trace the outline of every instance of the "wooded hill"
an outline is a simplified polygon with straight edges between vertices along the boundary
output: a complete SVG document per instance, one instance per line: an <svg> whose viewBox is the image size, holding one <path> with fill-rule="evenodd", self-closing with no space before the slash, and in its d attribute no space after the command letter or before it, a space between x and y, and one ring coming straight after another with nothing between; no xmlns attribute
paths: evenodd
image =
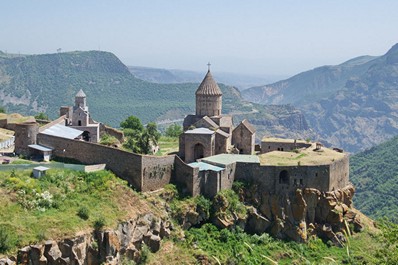
<svg viewBox="0 0 398 265"><path fill-rule="evenodd" d="M356 193L354 197L354 204L356 208L361 210L365 214L376 219L386 217L393 220L394 222L398 222L398 138L396 137L391 140L355 155L350 158L350 165L351 169L350 178L356 188Z"/></svg>
<svg viewBox="0 0 398 265"><path fill-rule="evenodd" d="M165 121L182 120L186 114L194 113L195 101L195 92L200 83L161 84L148 82L138 79L132 75L127 67L116 56L108 52L91 51L87 52L73 52L52 54L21 56L8 56L3 53L0 57L0 105L5 106L8 112L19 112L26 115L33 115L39 112L46 112L51 119L58 116L60 106L73 105L75 94L82 88L86 94L90 113L95 120L118 127L121 121L131 115L137 116L145 123L152 121ZM278 107L257 105L243 100L239 92L236 88L219 84L223 94L223 113L230 113L239 114L240 119L246 118L260 120L256 123L262 123L261 116L273 122L262 131L258 131L259 136L266 133L287 135L286 132L302 135L296 128L302 129L306 123L300 112L291 107L283 106ZM306 132L304 128L304 138L314 133ZM293 128L289 128L289 124L299 123ZM234 122L240 122L236 118Z"/></svg>

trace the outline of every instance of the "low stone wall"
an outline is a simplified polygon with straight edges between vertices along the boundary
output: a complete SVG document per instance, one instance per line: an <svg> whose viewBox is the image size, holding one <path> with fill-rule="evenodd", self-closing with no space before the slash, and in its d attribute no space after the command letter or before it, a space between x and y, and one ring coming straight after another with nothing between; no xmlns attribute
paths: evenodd
<svg viewBox="0 0 398 265"><path fill-rule="evenodd" d="M124 135L122 131L116 129L105 125L101 123L100 126L100 137L101 137L105 134L107 134L114 137L121 143L125 142L124 141Z"/></svg>
<svg viewBox="0 0 398 265"><path fill-rule="evenodd" d="M274 151L291 151L295 149L306 148L310 147L313 144L299 141L295 142L292 138L291 142L287 142L285 141L281 142L273 141L262 141L261 144L261 153L266 153Z"/></svg>
<svg viewBox="0 0 398 265"><path fill-rule="evenodd" d="M110 147L100 145L81 141L62 138L43 134L39 134L37 138L38 145L39 144L53 148L53 155L57 157L63 157L77 160L85 164L99 164L103 163L107 165L106 167L122 178L126 180L140 191L142 187L142 173L141 162L142 156L131 153Z"/></svg>

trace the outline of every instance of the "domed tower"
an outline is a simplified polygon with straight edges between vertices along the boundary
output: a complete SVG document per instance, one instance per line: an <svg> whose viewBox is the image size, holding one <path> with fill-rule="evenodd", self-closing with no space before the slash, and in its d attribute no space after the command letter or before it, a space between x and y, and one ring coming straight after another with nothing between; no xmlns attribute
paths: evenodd
<svg viewBox="0 0 398 265"><path fill-rule="evenodd" d="M209 117L221 115L222 103L222 93L219 87L213 78L210 69L210 63L209 68L207 73L205 77L198 88L196 92L196 115L199 116L209 116Z"/></svg>
<svg viewBox="0 0 398 265"><path fill-rule="evenodd" d="M81 88L78 93L75 96L75 109L79 108L80 106L83 110L87 111L88 109L86 103L86 95Z"/></svg>

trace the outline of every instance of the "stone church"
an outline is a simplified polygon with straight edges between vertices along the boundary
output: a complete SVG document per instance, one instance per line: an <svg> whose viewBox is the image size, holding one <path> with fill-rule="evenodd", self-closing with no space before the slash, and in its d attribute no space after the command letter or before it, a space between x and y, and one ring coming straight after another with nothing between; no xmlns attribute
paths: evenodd
<svg viewBox="0 0 398 265"><path fill-rule="evenodd" d="M82 138L83 136L83 140L96 143L100 140L100 124L92 119L89 112L86 100L86 95L81 88L75 96L75 106L64 106L60 108L60 116L65 115L65 126L69 126L78 130L83 131Z"/></svg>
<svg viewBox="0 0 398 265"><path fill-rule="evenodd" d="M235 129L233 125L233 116L222 114L222 92L218 85L213 78L209 68L208 72L196 91L196 115L186 115L183 124L183 132L180 136L179 143L179 155L186 163L190 163L202 158L224 153L253 154L255 142L255 129L247 120L243 120Z"/></svg>

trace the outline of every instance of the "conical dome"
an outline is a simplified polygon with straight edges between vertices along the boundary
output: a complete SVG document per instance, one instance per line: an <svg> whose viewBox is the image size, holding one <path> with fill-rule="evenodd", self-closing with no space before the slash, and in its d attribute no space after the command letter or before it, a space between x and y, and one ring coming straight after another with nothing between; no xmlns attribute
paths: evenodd
<svg viewBox="0 0 398 265"><path fill-rule="evenodd" d="M222 93L219 87L213 78L211 73L210 70L209 70L198 88L196 92L196 95L207 95L220 96L223 94Z"/></svg>
<svg viewBox="0 0 398 265"><path fill-rule="evenodd" d="M79 91L75 96L76 97L86 97L86 95L81 88Z"/></svg>

